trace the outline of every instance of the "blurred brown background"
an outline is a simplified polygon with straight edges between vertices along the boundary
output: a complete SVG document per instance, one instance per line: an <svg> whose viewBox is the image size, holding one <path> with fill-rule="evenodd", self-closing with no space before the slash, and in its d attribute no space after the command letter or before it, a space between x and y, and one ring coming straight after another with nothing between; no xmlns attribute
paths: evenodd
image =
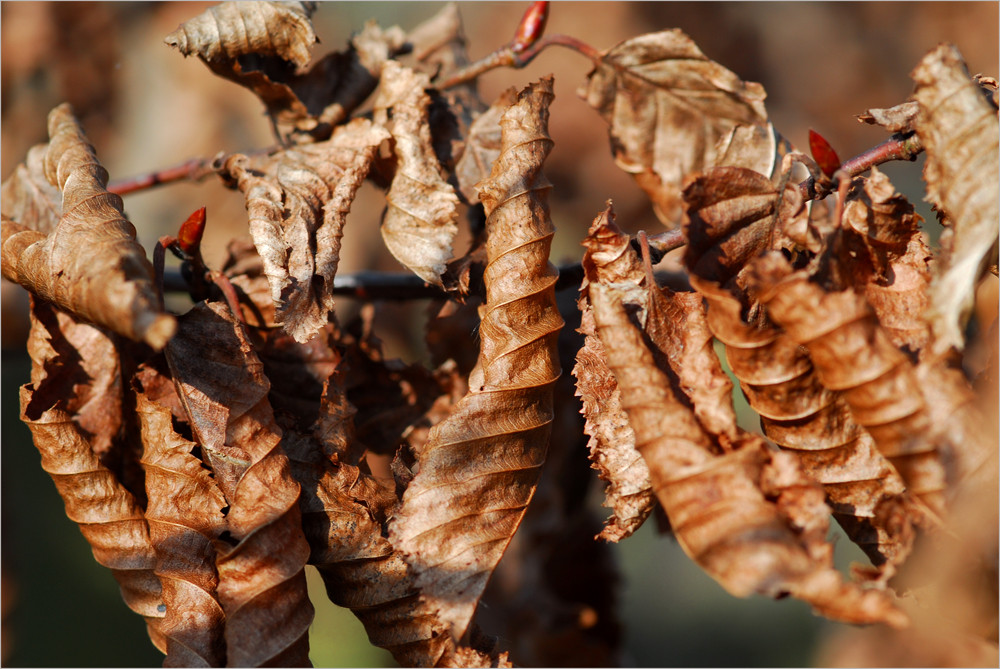
<svg viewBox="0 0 1000 669"><path fill-rule="evenodd" d="M2 24L2 178L7 177L33 144L47 141L46 113L59 102L71 101L112 180L200 157L270 145L274 141L262 107L250 92L212 75L200 61L185 58L162 42L179 24L204 10L209 3L72 3L8 2L0 5ZM803 148L810 126L824 135L844 160L885 139L883 131L856 122L856 113L905 101L913 87L908 75L924 53L943 40L956 43L973 73L998 75L998 3L665 3L553 2L547 32L570 34L602 50L634 35L677 27L688 33L708 56L767 89L769 114L781 133ZM77 529L63 516L61 504L17 415L17 386L27 381L25 291L4 282L2 332L3 664L21 666L118 666L159 664L161 658L144 637L143 623L123 606L112 576L95 564ZM818 642L837 626L815 619L801 603L732 599L687 561L673 542L646 528L615 549L624 577L621 615L626 626L627 663L648 666L789 666L810 664ZM554 46L522 71L496 70L480 78L481 97L489 103L503 90L553 72L557 97L551 109L551 134L556 143L545 172L555 186L550 202L557 229L554 256L556 263L580 258L583 233L606 199L613 197L621 224L629 231L660 228L644 195L611 161L605 124L575 94L591 67L584 57ZM148 251L157 237L170 233L196 208L208 206L208 228L203 246L210 266L220 264L227 240L247 229L242 197L210 178L200 183L182 183L125 197L126 209ZM323 3L313 18L320 41L313 54L343 49L347 38L368 19L408 29L437 12L442 3ZM317 592L317 617L312 640L316 665L353 666L392 664L388 655L369 646L352 615L318 603L326 598ZM377 227L384 203L379 191L367 186L355 203L346 229L340 272L402 269L382 248ZM460 3L472 59L482 57L509 39L527 3ZM392 355L421 360L422 304L383 307L375 326ZM885 171L915 204L923 198L919 163L892 165ZM860 557L841 541L842 563ZM919 212L933 221L929 208L920 204Z"/></svg>

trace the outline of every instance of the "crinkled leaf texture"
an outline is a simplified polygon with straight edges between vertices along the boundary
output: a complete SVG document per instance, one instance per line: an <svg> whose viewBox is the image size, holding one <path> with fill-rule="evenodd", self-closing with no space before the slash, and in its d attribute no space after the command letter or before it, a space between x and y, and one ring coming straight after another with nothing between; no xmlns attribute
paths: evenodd
<svg viewBox="0 0 1000 669"><path fill-rule="evenodd" d="M58 323L42 312L51 312L49 304L35 303L31 312L32 333L28 348L33 364L33 381L20 388L21 418L31 431L34 443L42 457L42 467L52 478L64 502L67 516L79 526L98 563L110 569L128 606L146 620L147 630L155 646L165 653L167 647L161 583L155 572L156 560L148 526L139 501L95 451L92 435L77 422L77 415L71 407L75 402L73 376L80 376L80 352L94 353L103 364L116 368L118 363L113 343L98 329L63 316ZM62 373L51 376L47 371L56 369ZM67 374L67 368L75 369L73 374Z"/></svg>
<svg viewBox="0 0 1000 669"><path fill-rule="evenodd" d="M601 57L580 95L608 122L613 154L619 166L632 175L649 196L661 221L670 228L679 227L682 207L680 190L683 179L691 173L717 165L731 143L736 126L767 126L767 116L763 103L765 92L758 83L741 81L734 73L707 58L687 35L676 29L636 37L615 46ZM735 164L759 164L759 159L749 157L733 148ZM746 141L738 140L737 144L748 149Z"/></svg>
<svg viewBox="0 0 1000 669"><path fill-rule="evenodd" d="M124 216L122 198L105 190L109 175L100 164L67 103L53 109L48 118L50 142L41 161L35 148L24 171L19 169L12 178L22 183L18 189L10 179L5 185L2 254L3 276L80 318L137 341L143 341L160 350L176 329L175 319L161 309L152 287L152 267L137 240L134 226ZM52 229L52 212L58 207L51 199L55 191L41 185L40 167L48 184L62 192L61 215ZM24 195L19 204L6 196L16 188Z"/></svg>
<svg viewBox="0 0 1000 669"><path fill-rule="evenodd" d="M402 505L390 523L390 538L414 570L422 599L437 611L453 638L463 638L488 578L518 526L535 489L548 444L552 411L552 388L560 373L556 341L562 324L553 293L558 271L547 261L553 232L547 205L548 183L540 168L553 143L547 133L548 106L552 98L552 79L546 78L524 90L502 118L502 150L489 179L478 188L487 212L487 299L480 328L481 346L479 361L470 378L470 390L448 418L433 427L426 443L416 451L418 472L406 489Z"/></svg>
<svg viewBox="0 0 1000 669"><path fill-rule="evenodd" d="M726 358L752 408L760 414L762 431L782 448L796 455L806 473L823 485L833 514L851 539L877 564L897 564L907 557L913 540L912 518L903 499L904 483L890 463L880 454L871 436L853 419L842 393L824 386L807 352L764 314L748 286L748 261L767 247L777 194L767 179L747 170L725 167L691 178L684 191L688 220L685 230L689 243L685 259L691 283L708 302L707 323L712 332L726 347ZM879 247L879 220L869 220L868 210L858 201L849 208L856 223L872 234L869 243ZM898 244L885 246L898 251Z"/></svg>
<svg viewBox="0 0 1000 669"><path fill-rule="evenodd" d="M216 482L227 503L225 532L214 539L218 577L217 596L226 617L225 637L228 664L237 666L282 665L308 666L308 630L314 611L307 595L304 569L311 551L303 534L299 506L300 486L292 475L268 398L269 383L241 323L235 321L223 303L201 303L182 317L177 337L166 347L166 355L181 404L190 418L192 431L206 456Z"/></svg>
<svg viewBox="0 0 1000 669"><path fill-rule="evenodd" d="M1000 142L996 103L984 96L981 88L970 76L956 46L942 43L924 58L911 75L916 83L914 97L920 108L913 125L927 152L924 175L927 186L927 197L943 214L947 228L941 239L942 253L937 263L931 288L929 317L935 335L934 350L943 353L951 347L964 348L963 329L971 311L978 281L987 264L996 263L1000 218Z"/></svg>
<svg viewBox="0 0 1000 669"><path fill-rule="evenodd" d="M227 159L221 170L223 176L236 184L245 197L251 234L261 258L277 310L276 319L298 341L305 342L323 327L333 309L333 283L339 261L342 232L355 195L368 172L379 144L390 136L386 130L365 120L359 119L338 128L330 140L281 153L266 166L264 175L252 166L248 158L238 154Z"/></svg>
<svg viewBox="0 0 1000 669"><path fill-rule="evenodd" d="M645 328L635 325L626 306L636 295L630 287L604 280L598 263L587 287L598 330L622 394L623 403L636 436L636 446L648 465L654 489L671 522L674 533L685 552L731 593L739 597L755 593L773 596L789 594L810 603L816 611L834 619L857 623L882 622L901 626L906 620L885 590L863 589L858 584L844 582L832 564L832 547L825 542L829 511L820 488L807 477L791 455L770 450L759 437L739 433L733 425L729 431L737 437L733 442L707 431L688 403L702 404L703 415L718 415L708 406L720 399L711 393L698 395L675 387L654 360L654 352L643 332L657 315L648 312ZM695 343L704 339L703 326L678 331L685 348L690 346L706 370L719 364L710 347ZM702 308L700 301L675 305L679 313L696 320ZM668 302L677 296L661 295Z"/></svg>
<svg viewBox="0 0 1000 669"><path fill-rule="evenodd" d="M312 46L317 40L310 18L316 7L316 2L224 2L187 21L165 39L166 43L177 48L185 56L198 55L214 73L252 90L265 105L281 135L307 142L328 138L336 125L341 123L375 90L381 68L405 43L403 31L395 27L384 32L372 22L352 38L348 51L329 53L307 70Z"/></svg>
<svg viewBox="0 0 1000 669"><path fill-rule="evenodd" d="M396 171L386 197L387 207L381 230L384 242L395 258L429 284L442 285L441 277L452 254L453 240L458 231L458 198L453 188L442 178L432 142L428 114L429 96L425 91L430 85L428 76L414 72L390 60L383 69L380 89L375 101L377 116L384 126L388 123L386 117L391 112L391 128L397 162Z"/></svg>
<svg viewBox="0 0 1000 669"><path fill-rule="evenodd" d="M656 504L648 467L635 446L635 436L621 402L621 394L612 370L608 367L603 343L599 338L587 290L589 281L585 276L578 301L581 317L580 332L585 335L585 343L578 351L573 373L577 380L577 394L582 400L582 412L586 419L584 430L591 437L588 446L594 467L606 483L604 504L613 511L598 538L616 542L634 533L646 519ZM589 251L583 260L592 275L595 257L615 283L633 283L637 292L645 285L646 277L634 253L630 252L628 238L609 225L614 215L609 202L608 208L596 218L585 241Z"/></svg>

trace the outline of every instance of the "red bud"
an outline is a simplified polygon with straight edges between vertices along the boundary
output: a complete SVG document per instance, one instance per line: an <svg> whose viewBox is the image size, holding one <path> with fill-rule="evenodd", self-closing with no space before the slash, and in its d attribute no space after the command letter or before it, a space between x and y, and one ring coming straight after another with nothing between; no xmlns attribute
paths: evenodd
<svg viewBox="0 0 1000 669"><path fill-rule="evenodd" d="M189 255L193 256L198 253L205 226L206 218L206 208L202 207L190 215L180 227L177 238L177 242L181 249Z"/></svg>
<svg viewBox="0 0 1000 669"><path fill-rule="evenodd" d="M520 22L511 45L512 52L518 53L532 46L543 34L547 21L549 10L549 1L536 1L527 9Z"/></svg>
<svg viewBox="0 0 1000 669"><path fill-rule="evenodd" d="M841 162L837 154L827 141L821 135L810 129L809 132L809 143L812 156L824 174L828 177L832 177L835 172L840 168Z"/></svg>

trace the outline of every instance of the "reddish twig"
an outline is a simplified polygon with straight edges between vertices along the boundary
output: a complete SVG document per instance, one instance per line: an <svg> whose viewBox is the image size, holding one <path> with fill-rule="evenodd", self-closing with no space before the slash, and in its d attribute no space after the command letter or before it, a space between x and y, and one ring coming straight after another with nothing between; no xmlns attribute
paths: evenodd
<svg viewBox="0 0 1000 669"><path fill-rule="evenodd" d="M192 158L180 164L160 170L145 174L110 182L107 187L108 191L119 195L123 195L159 185L182 180L188 180L197 181L214 172L212 165L214 159Z"/></svg>
<svg viewBox="0 0 1000 669"><path fill-rule="evenodd" d="M923 151L924 147L915 133L906 135L895 134L884 142L842 163L839 170L849 178L858 176L872 167L888 162L899 160L913 161ZM816 199L824 197L833 191L828 185L818 183L815 178L811 177L798 184L800 189L806 199Z"/></svg>

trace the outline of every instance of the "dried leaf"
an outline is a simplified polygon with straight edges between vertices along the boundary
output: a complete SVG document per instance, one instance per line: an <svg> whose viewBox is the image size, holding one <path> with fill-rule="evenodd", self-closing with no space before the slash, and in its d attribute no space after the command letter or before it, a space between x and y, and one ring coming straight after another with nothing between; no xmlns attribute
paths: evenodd
<svg viewBox="0 0 1000 669"><path fill-rule="evenodd" d="M556 341L562 321L555 303L554 288L557 272L547 259L553 231L545 197L550 186L539 169L552 144L546 130L553 83L549 78L527 88L502 118L503 150L489 179L480 186L480 196L487 210L487 300L480 330L482 344L479 365L470 379L470 390L449 418L433 427L428 442L416 455L420 469L406 490L402 505L390 525L390 538L413 568L422 599L438 610L453 639L464 635L485 584L521 519L534 491L547 446L552 412L552 387L559 375Z"/></svg>
<svg viewBox="0 0 1000 669"><path fill-rule="evenodd" d="M479 203L479 196L475 186L490 175L493 162L500 156L501 140L500 119L506 110L516 99L517 92L513 87L503 92L487 110L478 115L472 123L466 136L464 148L455 168L455 175L459 186L459 190L469 204Z"/></svg>
<svg viewBox="0 0 1000 669"><path fill-rule="evenodd" d="M42 457L42 467L52 478L65 505L67 516L78 524L98 563L110 569L119 586L126 605L145 619L150 638L161 652L167 652L161 583L154 572L155 558L148 527L137 499L104 463L95 451L86 431L75 422L73 414L67 408L67 386L57 377L50 378L43 370L74 365L73 359L81 354L75 350L74 341L105 340L105 350L114 350L105 334L93 327L68 320L64 322L74 330L67 344L56 349L44 346L43 342L61 333L52 331L36 317L34 308L31 315L32 333L33 382L20 388L21 419L30 429L35 445ZM64 356L60 349L75 352L75 357Z"/></svg>
<svg viewBox="0 0 1000 669"><path fill-rule="evenodd" d="M970 76L958 50L953 45L942 44L928 54L911 74L916 84L914 97L921 106L914 125L927 153L924 172L929 200L944 214L948 227L941 240L942 253L937 263L931 289L929 319L935 336L934 351L942 354L951 347L964 348L963 328L971 311L977 281L989 263L996 263L997 239L1000 234L1000 153L996 105L984 98L982 90Z"/></svg>
<svg viewBox="0 0 1000 669"><path fill-rule="evenodd" d="M47 181L62 192L62 213L56 228L46 235L26 227L31 224L52 225L49 217L21 224L7 220L13 213L4 215L2 257L3 275L84 320L95 323L136 341L144 341L156 349L161 349L176 329L175 319L161 310L152 286L152 268L136 238L135 228L124 216L121 198L106 191L107 173L97 160L93 148L87 141L68 104L62 104L49 114L50 143L42 164Z"/></svg>
<svg viewBox="0 0 1000 669"><path fill-rule="evenodd" d="M250 168L246 157L238 154L227 159L221 170L224 177L232 180L244 194L250 219L250 229L271 287L271 298L277 306L277 322L299 342L305 342L325 324L333 308L332 287L338 264L343 226L355 195L368 172L379 144L389 136L385 130L363 119L338 128L330 140L296 150L283 152L265 177Z"/></svg>
<svg viewBox="0 0 1000 669"><path fill-rule="evenodd" d="M223 511L227 503L211 476L211 472L196 455L199 446L178 434L172 426L173 416L169 405L177 402L172 381L146 367L136 377L136 410L141 426L144 449L142 461L146 474L147 505L145 516L156 555L155 572L163 584L163 600L166 607L163 631L167 640L165 666L224 666L226 661L225 616L216 595L218 583L213 542L225 531L226 524ZM156 400L167 395L165 407Z"/></svg>
<svg viewBox="0 0 1000 669"><path fill-rule="evenodd" d="M823 386L806 351L763 315L745 286L747 260L755 251L744 252L736 244L739 230L760 225L747 211L769 212L768 208L751 204L759 197L752 188L724 195L727 184L748 180L726 168L718 168L692 182L685 192L689 220L687 234L698 242L690 245L685 262L691 270L689 281L708 302L707 323L712 332L726 347L726 358L751 407L760 414L762 431L782 448L796 455L805 472L823 485L833 514L851 539L862 548L877 566L887 562L887 575L908 556L913 538L913 512L902 499L903 480L879 453L870 435L854 422L842 395ZM743 258L720 272L716 258L726 259ZM882 231L883 217L875 217L872 229ZM872 244L885 232L874 232ZM762 248L755 240L752 248ZM896 251L899 245L886 245Z"/></svg>
<svg viewBox="0 0 1000 669"><path fill-rule="evenodd" d="M215 541L219 582L216 593L227 618L225 636L229 664L253 667L264 663L308 665L308 629L314 613L306 592L304 569L310 549L303 535L298 502L301 488L289 471L288 459L280 446L281 434L267 399L269 384L262 372L262 366L244 332L222 303L201 303L182 318L178 336L167 346L166 355L178 393L190 419L192 430L213 471L214 478L230 507L225 514L228 532ZM268 635L259 634L266 627Z"/></svg>
<svg viewBox="0 0 1000 669"><path fill-rule="evenodd" d="M763 88L757 83L741 81L735 74L704 56L691 39L678 29L635 37L614 47L601 57L581 94L609 125L613 152L618 165L636 178L637 182L648 194L661 221L671 229L679 226L681 211L681 184L686 175L718 165L720 140L727 140L736 125L762 125L767 122Z"/></svg>
<svg viewBox="0 0 1000 669"><path fill-rule="evenodd" d="M36 145L30 149L25 159L3 183L0 189L0 205L4 216L29 229L48 235L55 229L60 219L62 197L59 189L47 180L44 170L44 162L47 151L47 145ZM8 236L4 232L4 240Z"/></svg>
<svg viewBox="0 0 1000 669"><path fill-rule="evenodd" d="M926 235L918 229L921 218L914 214L913 206L897 192L888 179L877 167L873 167L869 178L865 179L862 194L857 198L849 199L844 208L844 221L858 237L849 237L844 246L848 255L843 258L844 265L852 267L849 275L855 288L862 291L894 345L915 353L923 350L930 338L929 326L923 315L927 308L931 253ZM863 259L858 246L866 250L867 263Z"/></svg>
<svg viewBox="0 0 1000 669"><path fill-rule="evenodd" d="M262 100L282 136L310 141L324 140L374 91L382 65L400 49L405 41L403 31L396 27L384 32L372 22L352 38L348 51L329 53L307 70L311 47L317 40L309 19L317 4L312 2L225 2L186 22L164 40L186 56L197 54L215 74L249 88Z"/></svg>
<svg viewBox="0 0 1000 669"><path fill-rule="evenodd" d="M376 118L384 124L391 110L391 130L394 141L397 168L387 195L387 209L380 230L387 247L396 259L428 283L442 285L441 277L452 254L453 240L458 231L458 199L453 189L441 176L431 139L428 117L430 98L424 90L430 87L429 77L404 68L392 60L383 68L380 91L375 101Z"/></svg>
<svg viewBox="0 0 1000 669"><path fill-rule="evenodd" d="M581 317L580 332L585 335L585 345L579 349L573 373L577 380L577 393L583 404L582 412L586 418L584 430L591 438L588 444L591 460L601 479L606 480L604 505L613 511L598 537L614 543L630 535L640 527L656 504L647 465L635 447L635 436L621 402L621 394L613 373L607 364L604 346L598 335L587 291L590 276L595 274L594 264L600 264L608 282L635 285L637 297L646 277L629 245L628 238L613 226L614 213L609 202L607 209L595 218L584 243L588 249L583 261L587 272L578 301Z"/></svg>
<svg viewBox="0 0 1000 669"><path fill-rule="evenodd" d="M870 109L857 117L861 122L880 126L893 133L901 133L912 132L915 119L918 113L919 107L917 101L909 101L887 109Z"/></svg>
<svg viewBox="0 0 1000 669"><path fill-rule="evenodd" d="M729 592L742 597L755 592L773 597L788 593L811 604L818 613L847 622L886 622L893 625L905 624L905 616L895 608L884 590L863 590L857 584L845 583L832 565L832 549L825 541L828 509L822 501L822 491L799 470L797 462L787 454L770 452L761 439L745 435L732 453L716 456L713 441L688 409L682 405L668 378L656 365L639 329L632 324L615 286L592 282L589 291L600 336L607 349L609 365L615 373L636 438L636 446L646 460L657 496L670 518L674 533L684 550Z"/></svg>

